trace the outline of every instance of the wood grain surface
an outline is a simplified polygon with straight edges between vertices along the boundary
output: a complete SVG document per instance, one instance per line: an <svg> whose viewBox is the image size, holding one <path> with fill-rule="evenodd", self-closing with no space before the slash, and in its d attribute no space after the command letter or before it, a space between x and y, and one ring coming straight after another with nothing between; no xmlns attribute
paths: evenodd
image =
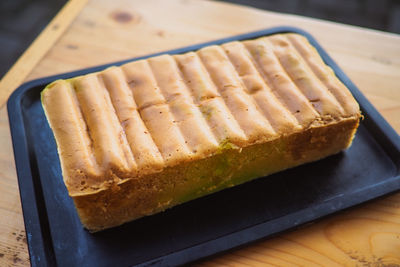
<svg viewBox="0 0 400 267"><path fill-rule="evenodd" d="M52 45L36 52L44 56L27 71L24 79L29 80L58 73L79 69L220 38L279 25L299 26L313 35L396 130L400 133L400 36L381 32L312 19L257 10L250 8L217 2L188 0L172 0L168 1L156 0L145 1L135 0L90 0L72 23L60 21L60 26L66 29ZM195 263L201 266L376 266L400 266L400 192L331 216L320 221L274 238L260 241L232 251ZM7 112L3 106L0 110L0 266L28 266L29 261L9 130ZM17 69L12 75L18 75L18 68Z"/></svg>

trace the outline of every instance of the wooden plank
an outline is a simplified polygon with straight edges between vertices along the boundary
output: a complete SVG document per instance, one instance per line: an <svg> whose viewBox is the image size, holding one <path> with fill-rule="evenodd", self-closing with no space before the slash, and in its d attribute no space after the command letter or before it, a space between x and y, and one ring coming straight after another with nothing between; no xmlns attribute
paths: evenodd
<svg viewBox="0 0 400 267"><path fill-rule="evenodd" d="M0 107L4 105L11 94L26 78L28 75L46 53L53 45L54 43L62 34L86 4L88 0L69 0L60 11L23 54L0 81Z"/></svg>
<svg viewBox="0 0 400 267"><path fill-rule="evenodd" d="M262 11L250 8L217 2L185 0L150 0L146 1L134 0L91 0L55 43L31 70L26 79L32 79L169 49L278 25L290 25L300 27L310 32L321 44L398 132L400 131L400 90L398 85L400 81L400 36L396 35L328 22L295 16ZM264 265L322 265L327 266L400 265L400 192L333 216L316 223L272 239L262 241L197 264L203 266L222 265L233 266ZM5 107L0 110L0 215L0 266L29 264L27 250L22 238L16 238L24 233L20 204Z"/></svg>
<svg viewBox="0 0 400 267"><path fill-rule="evenodd" d="M0 266L25 266L29 265L29 258L24 225L21 207L20 199L13 155L13 151L11 143L11 138L9 130L7 111L5 107L0 109L0 145L1 149L0 156Z"/></svg>

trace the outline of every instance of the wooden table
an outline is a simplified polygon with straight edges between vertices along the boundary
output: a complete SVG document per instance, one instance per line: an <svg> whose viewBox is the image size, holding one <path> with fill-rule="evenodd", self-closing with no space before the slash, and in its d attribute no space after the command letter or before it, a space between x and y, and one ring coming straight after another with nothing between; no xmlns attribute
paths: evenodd
<svg viewBox="0 0 400 267"><path fill-rule="evenodd" d="M141 1L137 0L94 0L90 1L71 0L36 40L0 83L0 104L4 103L10 93L22 82L45 76L88 67L188 45L279 25L290 25L303 28L315 37L395 129L400 133L400 36L396 35L307 18L275 13L218 2L187 0L164 1L160 0ZM286 265L364 266L400 265L400 192L324 219L319 222L271 239L262 241L199 263L201 265ZM29 260L9 129L7 111L3 104L0 114L0 266L25 266L29 264Z"/></svg>

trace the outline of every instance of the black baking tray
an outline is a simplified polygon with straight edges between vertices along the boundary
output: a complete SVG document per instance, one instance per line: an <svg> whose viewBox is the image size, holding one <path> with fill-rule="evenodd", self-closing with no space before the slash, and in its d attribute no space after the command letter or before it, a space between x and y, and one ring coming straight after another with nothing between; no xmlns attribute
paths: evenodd
<svg viewBox="0 0 400 267"><path fill-rule="evenodd" d="M270 236L400 189L400 138L397 134L328 55L311 35L299 29L291 27L277 27L165 52L40 79L23 84L13 93L8 102L8 111L29 251L32 266L118 266L149 265L166 266L183 264ZM196 50L204 46L236 40L252 39L260 36L288 32L301 33L315 46L325 62L332 67L338 77L350 90L359 103L364 117L351 147L345 151L320 161L291 169L204 197L178 206L159 214L143 218L116 228L97 233L91 234L82 227L72 202L63 183L55 141L47 122L40 101L40 92L49 83L57 79L64 79L101 70L107 67L166 53L173 54Z"/></svg>

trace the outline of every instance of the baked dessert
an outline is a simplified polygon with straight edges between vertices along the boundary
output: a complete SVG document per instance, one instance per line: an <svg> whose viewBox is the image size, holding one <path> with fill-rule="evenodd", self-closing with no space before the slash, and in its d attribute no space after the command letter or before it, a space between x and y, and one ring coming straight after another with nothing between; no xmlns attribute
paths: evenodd
<svg viewBox="0 0 400 267"><path fill-rule="evenodd" d="M247 181L329 156L349 147L359 124L360 114L359 106L348 90L322 60L317 52L302 35L291 34L280 34L239 42L232 42L217 46L208 46L197 51L178 55L163 55L133 62L117 67L67 80L58 80L47 86L42 93L42 104L56 140L64 181L70 195L73 199L83 225L91 231L98 231L165 210L176 205Z"/></svg>

